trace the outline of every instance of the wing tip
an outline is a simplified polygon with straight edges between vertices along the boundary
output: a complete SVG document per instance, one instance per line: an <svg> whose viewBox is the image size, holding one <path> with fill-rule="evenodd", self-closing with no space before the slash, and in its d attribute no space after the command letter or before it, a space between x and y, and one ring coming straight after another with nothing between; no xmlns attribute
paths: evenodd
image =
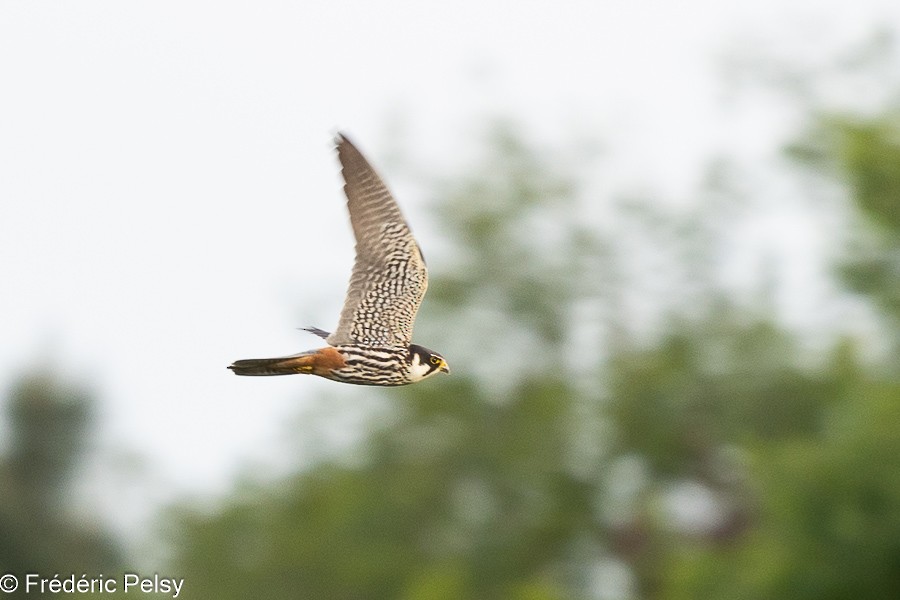
<svg viewBox="0 0 900 600"><path fill-rule="evenodd" d="M334 135L334 143L336 148L339 149L343 146L348 146L355 147L354 145L347 135L343 131L337 130Z"/></svg>
<svg viewBox="0 0 900 600"><path fill-rule="evenodd" d="M311 333L323 339L327 339L331 334L331 332L328 332L316 327L312 326L305 326L307 327L298 328L304 331Z"/></svg>

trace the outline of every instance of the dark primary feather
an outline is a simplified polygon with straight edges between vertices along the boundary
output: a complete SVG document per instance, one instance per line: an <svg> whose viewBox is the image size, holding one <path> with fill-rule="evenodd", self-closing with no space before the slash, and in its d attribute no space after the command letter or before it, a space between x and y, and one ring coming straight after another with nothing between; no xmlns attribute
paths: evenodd
<svg viewBox="0 0 900 600"><path fill-rule="evenodd" d="M331 335L330 332L325 331L316 327L311 326L309 327L304 327L300 329L311 333L321 338L326 339Z"/></svg>

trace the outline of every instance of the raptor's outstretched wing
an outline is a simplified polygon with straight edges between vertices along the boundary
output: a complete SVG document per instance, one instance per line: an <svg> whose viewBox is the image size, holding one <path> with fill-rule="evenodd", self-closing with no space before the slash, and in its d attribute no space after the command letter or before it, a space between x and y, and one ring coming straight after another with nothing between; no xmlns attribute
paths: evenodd
<svg viewBox="0 0 900 600"><path fill-rule="evenodd" d="M345 184L344 189L356 242L356 257L346 298L337 329L327 339L328 344L337 345L352 343L375 346L408 346L411 340L415 317L427 287L427 269L420 250L392 195L361 153L344 135L338 134L336 144Z"/></svg>

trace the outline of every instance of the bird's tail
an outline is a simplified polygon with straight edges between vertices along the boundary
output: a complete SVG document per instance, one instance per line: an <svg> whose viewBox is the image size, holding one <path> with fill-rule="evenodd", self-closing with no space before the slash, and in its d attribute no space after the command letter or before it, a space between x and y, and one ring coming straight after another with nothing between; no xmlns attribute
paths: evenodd
<svg viewBox="0 0 900 600"><path fill-rule="evenodd" d="M312 373L315 365L316 352L307 352L295 355L275 358L237 360L227 368L237 375L248 376L270 376Z"/></svg>

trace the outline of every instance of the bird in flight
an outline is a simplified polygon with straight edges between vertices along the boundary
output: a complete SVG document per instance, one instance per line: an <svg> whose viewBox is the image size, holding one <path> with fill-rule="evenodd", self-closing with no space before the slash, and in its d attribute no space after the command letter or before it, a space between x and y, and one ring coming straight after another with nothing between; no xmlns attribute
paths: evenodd
<svg viewBox="0 0 900 600"><path fill-rule="evenodd" d="M363 385L398 386L419 382L440 372L449 373L448 364L441 354L411 343L414 320L427 288L427 267L419 247L389 190L365 158L346 136L337 134L336 143L352 227L356 241L356 256L347 294L336 331L331 333L312 327L304 329L325 339L328 346L285 357L238 360L228 367L237 375L260 376L311 374L340 382Z"/></svg>

